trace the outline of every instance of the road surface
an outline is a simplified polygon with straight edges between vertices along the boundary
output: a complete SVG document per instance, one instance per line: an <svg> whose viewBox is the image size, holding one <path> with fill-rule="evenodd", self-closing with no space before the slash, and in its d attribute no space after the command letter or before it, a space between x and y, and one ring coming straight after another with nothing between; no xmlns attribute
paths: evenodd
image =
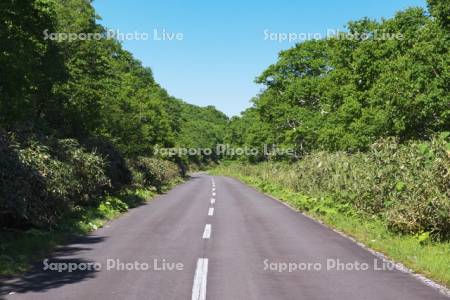
<svg viewBox="0 0 450 300"><path fill-rule="evenodd" d="M35 269L22 278L4 282L0 288L0 298L11 299L96 299L224 299L228 300L265 299L390 299L394 300L437 299L449 299L437 291L408 274L398 271L348 239L278 202L231 178L198 174L190 180L147 204L133 210L90 235L58 248L48 260L39 262Z"/></svg>

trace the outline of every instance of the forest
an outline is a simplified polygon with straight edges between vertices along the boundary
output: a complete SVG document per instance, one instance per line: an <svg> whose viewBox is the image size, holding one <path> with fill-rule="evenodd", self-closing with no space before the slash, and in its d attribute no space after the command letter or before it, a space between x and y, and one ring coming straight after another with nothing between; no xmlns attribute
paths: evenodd
<svg viewBox="0 0 450 300"><path fill-rule="evenodd" d="M155 147L210 147L223 142L222 133L228 121L228 117L213 107L197 107L170 96L153 78L152 70L145 67L115 39L49 39L49 32L107 34L107 29L98 24L98 17L89 0L50 0L16 1L8 0L0 3L0 130L0 227L12 228L51 227L69 213L80 207L98 205L106 195L131 187L151 186L158 189L170 179L185 175L189 168L204 165L218 158L201 156L159 157L154 153Z"/></svg>
<svg viewBox="0 0 450 300"><path fill-rule="evenodd" d="M267 88L252 100L253 106L244 112L242 116L233 118L230 124L232 128L228 137L229 142L239 145L248 144L258 147L262 144L277 144L295 149L300 154L317 150L357 152L368 150L370 145L383 137L397 137L400 141L429 139L436 133L450 130L449 67L450 63L449 48L449 9L446 1L429 1L429 13L418 7L399 12L393 18L379 21L364 19L347 23L348 32L326 39L306 41L280 53L277 63L270 66L256 79ZM398 39L378 39L377 35L395 35L399 33L403 36ZM348 34L355 38L344 38ZM362 39L363 34L368 38Z"/></svg>

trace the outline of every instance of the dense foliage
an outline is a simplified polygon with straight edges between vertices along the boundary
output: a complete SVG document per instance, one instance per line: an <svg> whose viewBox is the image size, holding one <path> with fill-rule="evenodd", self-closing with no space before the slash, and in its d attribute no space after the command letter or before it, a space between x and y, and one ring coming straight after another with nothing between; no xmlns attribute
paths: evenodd
<svg viewBox="0 0 450 300"><path fill-rule="evenodd" d="M435 132L450 131L450 52L450 38L448 0L429 0L429 13L419 8L412 8L397 13L393 18L380 21L365 19L348 23L348 32L327 39L306 41L280 53L278 62L270 66L257 78L257 82L265 85L266 89L253 100L254 105L239 118L234 118L231 123L231 131L228 135L230 144L258 146L267 143L293 148L300 154L316 149L352 151L366 150L381 137L397 136L401 141L416 139L429 139Z"/></svg>
<svg viewBox="0 0 450 300"><path fill-rule="evenodd" d="M31 224L39 226L55 223L60 216L77 205L84 205L95 204L99 197L110 185L110 181L105 173L105 160L94 152L88 152L85 148L80 146L76 140L68 139L57 140L27 135L26 139L20 140L12 134L1 133L0 148L1 153L0 166L0 178L2 183L0 187L0 225L12 225Z"/></svg>
<svg viewBox="0 0 450 300"><path fill-rule="evenodd" d="M154 158L143 157L139 157L133 162L132 167L135 174L135 183L141 187L152 186L156 188L158 192L160 192L164 184L175 178L179 175L179 171L175 163Z"/></svg>
<svg viewBox="0 0 450 300"><path fill-rule="evenodd" d="M230 165L231 173L258 178L268 183L274 183L309 197L299 199L298 207L306 211L314 206L310 201L323 203L325 208L328 200L338 204L343 209L347 206L370 216L380 217L391 230L404 233L420 233L427 232L437 237L450 238L450 177L450 143L445 133L429 142L412 142L400 145L395 139L378 140L366 153L356 153L315 151L306 155L294 164L267 162L255 165L237 164Z"/></svg>
<svg viewBox="0 0 450 300"><path fill-rule="evenodd" d="M204 163L215 157L160 157L155 154L155 148L196 146L207 147L220 143L228 118L213 107L197 107L172 97L155 82L151 70L142 66L116 39L105 38L107 29L97 23L96 13L89 0L5 0L0 2L0 113L0 180L0 227L48 226L54 224L61 216L82 206L98 205L103 195L130 186L153 186L159 190L176 176L183 175L191 163ZM50 39L52 33L103 34L103 38L79 39Z"/></svg>

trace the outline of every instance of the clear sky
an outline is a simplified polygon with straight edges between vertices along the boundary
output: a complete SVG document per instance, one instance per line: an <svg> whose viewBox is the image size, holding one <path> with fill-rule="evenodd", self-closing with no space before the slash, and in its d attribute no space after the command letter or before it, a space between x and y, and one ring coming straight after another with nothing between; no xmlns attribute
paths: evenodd
<svg viewBox="0 0 450 300"><path fill-rule="evenodd" d="M156 80L172 95L191 103L203 106L213 105L230 116L236 115L250 106L250 100L262 87L255 84L254 80L266 67L275 62L279 51L294 46L295 42L282 42L271 39L265 40L265 33L318 33L325 35L328 29L344 29L344 25L350 20L356 20L366 16L372 18L391 17L399 10L412 6L426 6L425 0L317 0L313 1L299 0L207 0L94 0L94 6L102 19L101 23L108 28L124 33L139 33L138 39L123 41L123 46L146 66L152 68ZM163 30L170 34L180 33L184 36L180 40L160 40ZM156 37L154 30L158 33Z"/></svg>

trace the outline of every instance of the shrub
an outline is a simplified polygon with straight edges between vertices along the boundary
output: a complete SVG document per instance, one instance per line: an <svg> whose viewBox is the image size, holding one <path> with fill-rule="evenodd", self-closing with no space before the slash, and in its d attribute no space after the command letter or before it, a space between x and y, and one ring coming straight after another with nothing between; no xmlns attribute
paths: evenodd
<svg viewBox="0 0 450 300"><path fill-rule="evenodd" d="M113 210L121 212L125 212L127 211L129 207L127 204L117 197L111 196L107 196L105 200L100 206L100 208L105 207L111 207Z"/></svg>
<svg viewBox="0 0 450 300"><path fill-rule="evenodd" d="M95 152L100 154L104 159L106 161L105 170L107 176L110 180L111 184L111 188L116 191L131 184L133 179L131 171L122 153L110 142L106 140L100 139L94 139L92 138L87 140L83 143L87 149L91 152Z"/></svg>
<svg viewBox="0 0 450 300"><path fill-rule="evenodd" d="M21 221L31 218L30 213L30 199L35 198L36 208L40 209L41 198L44 197L43 192L45 189L45 179L42 174L34 170L23 162L19 152L20 147L16 141L4 132L0 132L0 226L8 226L19 227L23 225ZM46 211L45 204L41 208ZM36 216L39 217L39 212Z"/></svg>
<svg viewBox="0 0 450 300"><path fill-rule="evenodd" d="M442 134L427 142L410 142L402 145L395 139L389 138L380 140L372 146L368 152L351 154L343 152L329 152L321 151L310 153L294 164L268 162L257 165L231 165L234 171L246 176L256 176L265 181L279 184L287 187L292 190L317 199L326 199L330 197L341 204L350 204L362 213L382 218L391 230L410 234L428 232L434 237L446 239L450 238L450 144L448 140L448 134Z"/></svg>
<svg viewBox="0 0 450 300"><path fill-rule="evenodd" d="M74 140L59 140L55 138L44 138L33 135L29 136L17 136L12 133L0 132L0 207L1 211L0 226L17 227L37 226L42 227L54 225L60 217L78 205L83 206L97 204L100 195L109 188L109 181L105 173L105 163L102 157L94 152L88 152Z"/></svg>
<svg viewBox="0 0 450 300"><path fill-rule="evenodd" d="M152 186L156 188L158 192L161 192L162 187L178 177L179 177L180 173L176 164L172 162L155 158L139 157L132 164L134 170L133 175L135 184L142 187L148 187Z"/></svg>
<svg viewBox="0 0 450 300"><path fill-rule="evenodd" d="M63 139L57 141L57 147L55 147L55 156L67 163L73 171L74 179L72 182L72 199L75 204L84 205L96 205L104 191L110 188L111 184L106 172L106 168L107 164L103 158L95 152L87 152L75 139Z"/></svg>

